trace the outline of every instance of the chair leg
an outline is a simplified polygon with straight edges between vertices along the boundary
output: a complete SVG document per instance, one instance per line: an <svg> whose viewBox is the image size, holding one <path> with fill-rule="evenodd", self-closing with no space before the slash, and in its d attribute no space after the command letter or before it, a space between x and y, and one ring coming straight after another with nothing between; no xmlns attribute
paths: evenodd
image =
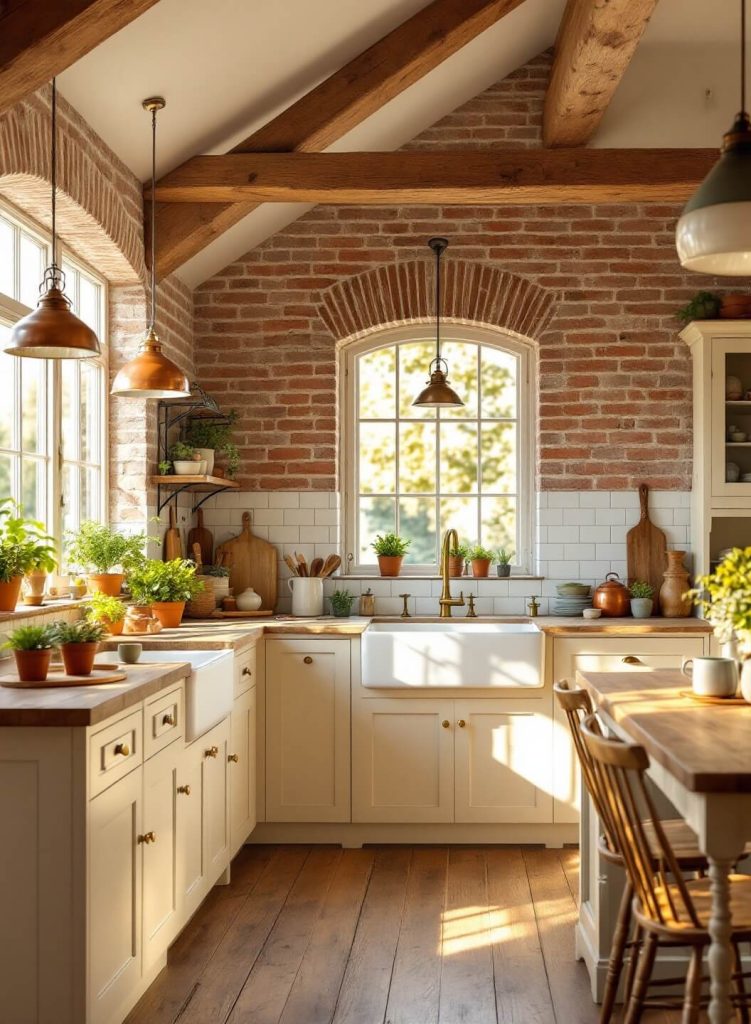
<svg viewBox="0 0 751 1024"><path fill-rule="evenodd" d="M701 1004L702 969L702 946L693 946L686 980L683 1009L681 1019L681 1024L698 1024Z"/></svg>
<svg viewBox="0 0 751 1024"><path fill-rule="evenodd" d="M631 993L633 989L635 975L638 962L644 939L644 933L639 925L635 923L632 934L630 954L629 961L624 984L623 999L624 1011L629 1002Z"/></svg>
<svg viewBox="0 0 751 1024"><path fill-rule="evenodd" d="M735 969L737 973L735 983L740 1002L738 1009L739 1011L741 1024L749 1024L749 1003L745 988L743 976L743 966L739 943L733 943L735 962Z"/></svg>
<svg viewBox="0 0 751 1024"><path fill-rule="evenodd" d="M640 954L632 991L624 1018L624 1024L639 1024L644 1007L644 1002L654 963L657 947L657 938L652 932L646 932Z"/></svg>
<svg viewBox="0 0 751 1024"><path fill-rule="evenodd" d="M623 966L624 953L631 928L633 891L631 884L626 879L621 902L619 908L616 926L613 937L599 1020L601 1024L610 1024Z"/></svg>

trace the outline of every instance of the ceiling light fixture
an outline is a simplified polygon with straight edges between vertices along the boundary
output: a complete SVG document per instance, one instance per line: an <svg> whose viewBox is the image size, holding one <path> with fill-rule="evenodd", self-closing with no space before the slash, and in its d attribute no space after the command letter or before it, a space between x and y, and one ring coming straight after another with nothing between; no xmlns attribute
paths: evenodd
<svg viewBox="0 0 751 1024"><path fill-rule="evenodd" d="M720 158L685 207L676 227L676 246L681 265L686 269L714 275L751 275L751 120L746 109L746 3L741 0L741 108L730 130L724 135Z"/></svg>
<svg viewBox="0 0 751 1024"><path fill-rule="evenodd" d="M435 255L436 259L435 281L436 285L435 299L436 315L436 356L430 364L429 371L430 377L427 385L413 402L412 406L429 408L452 407L462 407L464 403L450 386L448 380L448 365L441 355L440 321L441 313L441 256L449 244L446 238L435 237L428 241L428 245Z"/></svg>
<svg viewBox="0 0 751 1024"><path fill-rule="evenodd" d="M71 303L65 294L65 274L56 262L57 248L56 220L57 162L56 83L53 78L51 91L51 261L45 269L36 310L14 323L5 352L20 357L63 359L80 359L98 356L102 352L95 332L71 311Z"/></svg>
<svg viewBox="0 0 751 1024"><path fill-rule="evenodd" d="M162 97L152 97L143 101L142 107L151 113L152 123L151 223L150 314L148 328L135 357L126 363L118 372L113 382L111 394L119 397L152 398L164 399L190 397L190 387L188 379L179 367L164 354L155 329L157 307L156 286L156 234L155 217L156 203L154 198L156 181L156 114L166 105Z"/></svg>

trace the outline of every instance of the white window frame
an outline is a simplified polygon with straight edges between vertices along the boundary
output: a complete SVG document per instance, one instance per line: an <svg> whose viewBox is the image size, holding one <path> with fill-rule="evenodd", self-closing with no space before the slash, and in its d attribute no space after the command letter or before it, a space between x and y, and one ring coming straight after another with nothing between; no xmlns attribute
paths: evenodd
<svg viewBox="0 0 751 1024"><path fill-rule="evenodd" d="M358 526L359 464L357 359L363 354L392 345L418 340L422 335L431 338L434 327L429 324L380 329L370 333L366 337L344 344L339 352L339 406L342 411L339 452L340 478L343 488L340 522L341 534L344 540L345 561L344 572L354 576L378 576L378 565L358 563ZM536 363L536 346L526 338L504 330L487 327L463 325L442 321L442 343L471 342L509 352L519 359L519 373L517 384L517 513L519 548L512 568L517 575L530 574L533 565L534 507L534 447L536 411L531 383L533 370ZM435 565L412 565L408 563L403 566L402 575L421 576L435 576L439 568ZM471 542L473 538L460 537L461 542Z"/></svg>
<svg viewBox="0 0 751 1024"><path fill-rule="evenodd" d="M46 519L49 531L57 542L58 553L62 554L63 532L63 499L62 486L63 450L61 433L62 383L60 361L47 360L47 450ZM101 465L102 483L100 497L99 519L107 523L109 514L109 367L108 322L109 297L107 280L58 238L57 264L68 263L94 280L101 288L100 331L98 335L103 353L92 361L101 368L102 389L100 409ZM51 252L51 234L17 208L0 197L0 213L21 228L46 249L48 259ZM30 307L0 292L0 323L9 327L32 311ZM20 272L17 259L16 272Z"/></svg>

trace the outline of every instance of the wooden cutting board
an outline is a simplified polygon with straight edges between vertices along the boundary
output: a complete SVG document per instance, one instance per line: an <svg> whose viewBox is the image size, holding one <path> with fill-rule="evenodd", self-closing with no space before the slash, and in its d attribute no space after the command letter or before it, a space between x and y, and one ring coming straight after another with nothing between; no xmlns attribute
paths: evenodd
<svg viewBox="0 0 751 1024"><path fill-rule="evenodd" d="M182 546L180 532L176 524L176 517L174 503L169 503L169 526L164 536L163 547L163 561L170 561L182 557Z"/></svg>
<svg viewBox="0 0 751 1024"><path fill-rule="evenodd" d="M277 571L278 553L274 546L261 538L254 536L250 529L250 513L246 512L242 516L243 530L237 537L218 546L216 550L217 561L221 557L230 570L230 585L235 596L241 593L250 586L262 597L261 609L274 610L277 602Z"/></svg>
<svg viewBox="0 0 751 1024"><path fill-rule="evenodd" d="M196 515L198 524L189 531L187 548L189 552L193 552L195 543L199 545L201 553L201 562L205 565L211 565L213 554L213 536L210 530L205 528L203 520L203 511L198 509Z"/></svg>
<svg viewBox="0 0 751 1024"><path fill-rule="evenodd" d="M648 486L642 483L639 488L640 508L641 512L639 523L627 532L627 571L629 584L640 579L650 583L655 588L653 614L659 614L659 591L667 564L666 552L667 548L665 533L652 523L649 518L648 501Z"/></svg>

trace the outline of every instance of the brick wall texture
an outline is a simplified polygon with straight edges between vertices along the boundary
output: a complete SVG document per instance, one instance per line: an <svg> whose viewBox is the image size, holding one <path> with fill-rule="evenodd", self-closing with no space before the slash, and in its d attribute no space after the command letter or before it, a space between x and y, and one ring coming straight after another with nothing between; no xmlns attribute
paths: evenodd
<svg viewBox="0 0 751 1024"><path fill-rule="evenodd" d="M670 205L611 204L594 206L498 207L318 207L205 283L195 293L196 364L199 378L207 389L240 412L239 431L243 455L242 488L264 490L326 490L336 488L337 420L337 344L375 328L432 317L432 257L425 244L431 235L444 234L451 240L444 264L449 315L460 321L485 323L523 333L538 347L538 485L544 490L619 490L647 481L654 489L689 489L691 476L691 366L688 350L679 339L675 310L699 289L733 284L683 272L675 255L674 227L680 208ZM539 147L543 102L551 58L545 53L435 125L405 148L429 150L455 146Z"/></svg>

